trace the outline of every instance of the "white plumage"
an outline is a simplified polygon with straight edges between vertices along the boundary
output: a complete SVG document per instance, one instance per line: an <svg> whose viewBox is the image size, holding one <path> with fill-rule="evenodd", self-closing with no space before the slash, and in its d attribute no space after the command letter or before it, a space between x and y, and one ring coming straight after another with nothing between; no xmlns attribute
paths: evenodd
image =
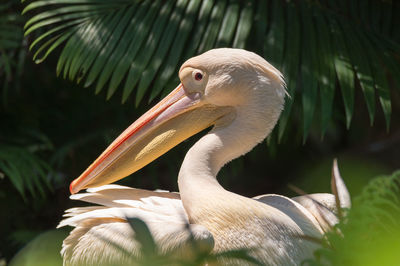
<svg viewBox="0 0 400 266"><path fill-rule="evenodd" d="M268 135L276 123L283 107L285 92L283 79L280 72L256 54L242 50L223 48L209 51L184 63L179 73L182 84L161 102L140 118L118 137L94 163L77 179L71 184L71 191L75 193L83 188L88 188L87 193L72 195L72 199L93 203L99 206L74 208L66 211L66 217L59 226L70 225L76 227L64 242L62 251L65 265L86 264L128 264L131 255L138 255L139 247L133 240L133 233L126 221L126 217L138 217L146 222L162 252L178 249L182 254L190 236L186 223L194 235L195 240L206 250L218 252L234 249L249 249L252 256L267 265L297 265L312 254L317 245L300 236L319 237L336 222L336 198L331 194L317 194L290 199L279 195L263 195L250 199L230 192L221 187L216 178L218 172L224 164L248 152ZM122 178L147 164L180 142L210 125L215 127L198 141L188 152L182 164L178 177L180 194L167 192L142 190L113 185L99 186ZM350 203L347 191L339 175L334 173L334 190L348 201L342 202L346 208ZM227 264L240 263L233 261L220 261ZM116 246L122 247L127 252L122 252Z"/></svg>
<svg viewBox="0 0 400 266"><path fill-rule="evenodd" d="M141 190L117 185L107 185L92 189L88 189L87 193L72 195L71 199L79 200L97 204L98 206L72 208L66 211L65 218L58 227L69 225L76 227L64 242L62 253L66 265L84 265L113 264L122 265L132 263L132 256L138 256L139 248L136 243L134 233L126 221L126 217L134 217L139 218L146 222L162 252L172 251L186 243L190 236L191 231L197 242L202 244L205 248L212 249L213 241L211 234L203 227L199 225L190 225L190 231L187 230L188 218L177 193L162 192Z"/></svg>

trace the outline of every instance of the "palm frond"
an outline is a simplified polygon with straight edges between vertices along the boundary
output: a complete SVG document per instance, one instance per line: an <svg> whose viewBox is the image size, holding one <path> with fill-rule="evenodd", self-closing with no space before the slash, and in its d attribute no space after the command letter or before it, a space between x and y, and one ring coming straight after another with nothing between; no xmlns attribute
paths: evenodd
<svg viewBox="0 0 400 266"><path fill-rule="evenodd" d="M292 105L301 105L302 114L303 136L305 141L318 113L323 136L332 118L334 96L340 92L344 108L343 123L349 128L354 113L356 93L361 88L372 125L375 119L378 99L389 128L391 112L390 84L400 88L400 35L398 29L396 11L400 11L400 6L394 1L333 1L329 0L307 1L204 0L144 1L122 0L115 1L97 0L41 0L32 2L25 7L24 14L37 13L25 24L25 34L41 31L30 47L34 52L34 60L39 63L45 59L58 47L63 46L57 65L57 74L86 86L94 86L97 94L107 88L106 97L110 98L118 89L122 88L122 101L126 102L134 92L136 105L146 97L150 100L170 90L169 85L177 81L176 72L180 63L192 56L210 49L223 46L244 48L254 50L281 69L286 77L290 96L279 126L278 137L282 138L291 115Z"/></svg>
<svg viewBox="0 0 400 266"><path fill-rule="evenodd" d="M47 191L52 189L51 184L52 171L50 165L42 157L43 153L53 149L53 145L49 138L43 133L32 128L24 127L16 128L4 121L4 128L0 133L0 174L1 178L8 178L13 185L25 200L27 192L33 196L39 195L43 197Z"/></svg>
<svg viewBox="0 0 400 266"><path fill-rule="evenodd" d="M27 190L33 196L37 196L37 190L43 197L45 194L45 189L51 189L48 177L48 174L50 170L50 166L34 153L29 151L26 147L21 147L17 145L8 144L8 145L0 144L0 174L9 178L11 182L21 195L25 198Z"/></svg>
<svg viewBox="0 0 400 266"><path fill-rule="evenodd" d="M302 101L303 109L303 142L305 142L307 136L311 125L314 113L315 113L317 96L319 67L316 51L317 51L316 40L316 33L313 25L311 9L305 2L301 6L301 23L303 31L302 46L302 62L300 70L301 76Z"/></svg>
<svg viewBox="0 0 400 266"><path fill-rule="evenodd" d="M321 248L315 252L315 258L307 261L306 265L348 265L394 265L399 261L400 257L397 251L400 247L399 239L400 235L400 171L396 171L390 176L383 176L377 177L369 182L364 188L361 194L355 198L353 207L349 211L346 217L337 226L338 230L331 232L326 235L331 247Z"/></svg>
<svg viewBox="0 0 400 266"><path fill-rule="evenodd" d="M23 49L23 29L22 31L23 20L18 11L13 8L18 1L8 1L8 2L0 4L0 81L2 84L3 103L5 103L7 98L7 92L9 84L12 80L15 81L16 86L20 86L18 80L21 74L25 57L25 50Z"/></svg>

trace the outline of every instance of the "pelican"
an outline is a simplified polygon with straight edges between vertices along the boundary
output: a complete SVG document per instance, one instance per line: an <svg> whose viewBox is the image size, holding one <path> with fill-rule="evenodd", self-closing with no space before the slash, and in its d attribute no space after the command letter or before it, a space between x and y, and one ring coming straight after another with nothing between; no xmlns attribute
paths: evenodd
<svg viewBox="0 0 400 266"><path fill-rule="evenodd" d="M264 264L273 265L297 265L310 256L318 245L299 236L320 237L336 221L335 196L331 194L312 194L291 199L280 195L263 195L253 198L247 198L224 189L217 181L217 174L226 163L248 152L256 145L264 140L274 127L283 108L286 91L282 74L264 59L254 53L240 49L221 48L211 50L186 61L179 70L180 84L167 96L126 129L70 186L71 199L94 203L95 206L73 208L66 211L65 218L58 226L69 225L75 227L64 241L62 251L65 265L89 265L128 264L129 258L110 242L133 254L139 253L138 245L133 240L134 234L126 221L126 217L138 217L146 222L161 252L167 252L181 246L183 250L189 237L188 226L195 240L212 253L235 249L248 249L251 255ZM179 194L165 191L149 191L110 184L139 170L184 140L209 127L213 128L195 143L186 154L178 175ZM350 204L346 194L341 204L345 207ZM83 189L87 189L86 193L75 194ZM236 262L221 261L222 265Z"/></svg>

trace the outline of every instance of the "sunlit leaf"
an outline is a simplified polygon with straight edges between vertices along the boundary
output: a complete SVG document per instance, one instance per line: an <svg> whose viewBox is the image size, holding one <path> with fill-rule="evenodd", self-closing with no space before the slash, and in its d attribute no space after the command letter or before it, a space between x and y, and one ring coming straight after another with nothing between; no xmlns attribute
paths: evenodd
<svg viewBox="0 0 400 266"><path fill-rule="evenodd" d="M306 4L302 4L302 15L301 19L304 32L302 40L302 48L301 80L303 113L303 143L306 140L313 118L316 106L318 82L319 67L316 56L316 36L314 25L312 19L312 14Z"/></svg>

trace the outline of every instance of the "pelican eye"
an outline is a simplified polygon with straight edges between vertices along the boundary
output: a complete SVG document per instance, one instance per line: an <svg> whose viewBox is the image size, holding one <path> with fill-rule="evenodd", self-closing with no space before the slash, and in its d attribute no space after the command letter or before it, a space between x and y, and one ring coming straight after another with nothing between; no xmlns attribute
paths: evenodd
<svg viewBox="0 0 400 266"><path fill-rule="evenodd" d="M199 72L196 72L194 76L195 80L199 81L202 80L203 76L203 74Z"/></svg>

